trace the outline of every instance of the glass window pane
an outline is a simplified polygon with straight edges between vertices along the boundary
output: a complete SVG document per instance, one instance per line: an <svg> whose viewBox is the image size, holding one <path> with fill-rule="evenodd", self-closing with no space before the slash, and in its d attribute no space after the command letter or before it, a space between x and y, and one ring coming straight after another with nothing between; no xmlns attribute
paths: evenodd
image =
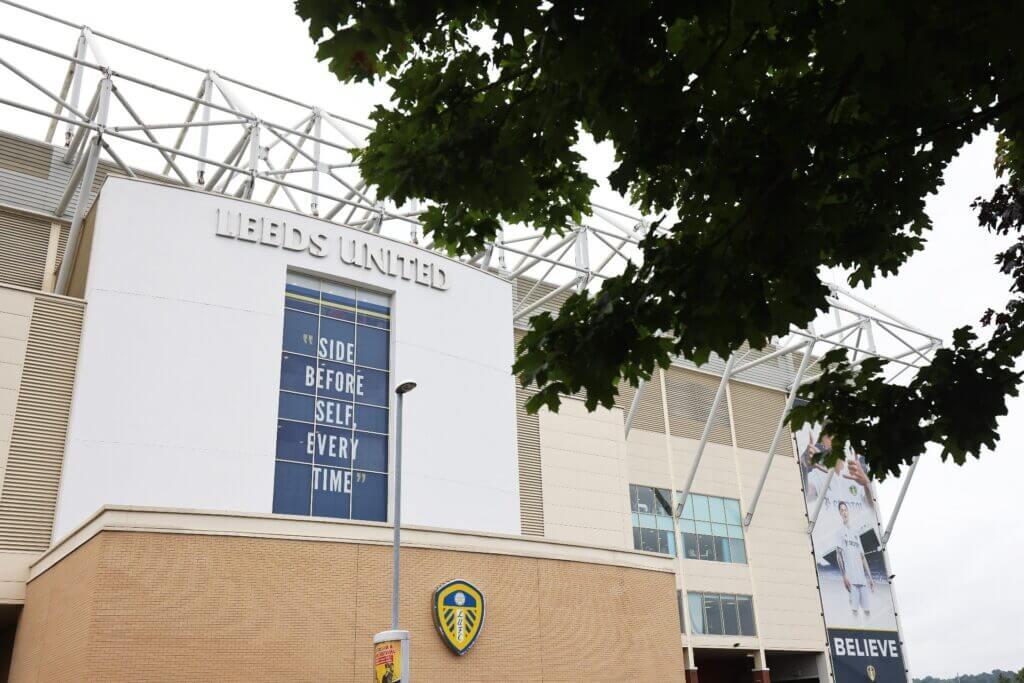
<svg viewBox="0 0 1024 683"><path fill-rule="evenodd" d="M709 634L722 635L723 631L720 599L717 594L706 594L704 596L704 607L706 631Z"/></svg>
<svg viewBox="0 0 1024 683"><path fill-rule="evenodd" d="M319 312L319 280L306 276L288 273L285 291L285 307L315 313Z"/></svg>
<svg viewBox="0 0 1024 683"><path fill-rule="evenodd" d="M738 500L730 499L725 499L724 501L727 523L739 525L742 524L740 505Z"/></svg>
<svg viewBox="0 0 1024 683"><path fill-rule="evenodd" d="M717 523L711 523L712 533L717 536L723 537L727 537L728 533L726 525Z"/></svg>
<svg viewBox="0 0 1024 683"><path fill-rule="evenodd" d="M374 434L356 431L354 435L354 467L359 469L386 473L388 468L388 437L381 434Z"/></svg>
<svg viewBox="0 0 1024 683"><path fill-rule="evenodd" d="M730 539L723 537L715 536L716 560L723 562L731 562L730 543Z"/></svg>
<svg viewBox="0 0 1024 683"><path fill-rule="evenodd" d="M680 525L681 531L691 533L696 533L696 528L694 520L680 519Z"/></svg>
<svg viewBox="0 0 1024 683"><path fill-rule="evenodd" d="M315 416L318 424L324 424L335 427L352 428L355 422L356 410L352 403L339 401L326 398L317 398L315 402ZM308 397L311 401L313 397ZM282 417L286 416L282 412Z"/></svg>
<svg viewBox="0 0 1024 683"><path fill-rule="evenodd" d="M727 635L740 635L740 627L737 609L736 596L723 594L721 597L721 605L723 621L723 632Z"/></svg>
<svg viewBox="0 0 1024 683"><path fill-rule="evenodd" d="M386 407L388 403L388 373L382 371L358 367L355 371L355 401Z"/></svg>
<svg viewBox="0 0 1024 683"><path fill-rule="evenodd" d="M697 521L695 524L697 533L709 535L713 534L712 533L711 528L711 524L708 522Z"/></svg>
<svg viewBox="0 0 1024 683"><path fill-rule="evenodd" d="M352 483L352 474L351 470L328 467L313 466L313 489L312 516L342 518L349 518Z"/></svg>
<svg viewBox="0 0 1024 683"><path fill-rule="evenodd" d="M683 538L685 555L683 556L689 559L699 559L698 539L697 535L693 533L684 533Z"/></svg>
<svg viewBox="0 0 1024 683"><path fill-rule="evenodd" d="M356 449L351 430L336 429L321 425L318 425L312 437L315 455L315 464L344 468L351 468L353 455Z"/></svg>
<svg viewBox="0 0 1024 683"><path fill-rule="evenodd" d="M656 530L648 528L641 528L641 549L645 551L658 552L658 539Z"/></svg>
<svg viewBox="0 0 1024 683"><path fill-rule="evenodd" d="M327 318L321 318L318 336L317 354L319 358L332 361L353 364L356 359L355 325L349 322L344 322Z"/></svg>
<svg viewBox="0 0 1024 683"><path fill-rule="evenodd" d="M646 514L640 514L639 517L640 526L643 528L647 528L652 529L656 528L656 520L654 515Z"/></svg>
<svg viewBox="0 0 1024 683"><path fill-rule="evenodd" d="M688 606L690 626L694 634L702 634L706 632L704 621L704 613L702 597L701 593L691 593L688 594Z"/></svg>
<svg viewBox="0 0 1024 683"><path fill-rule="evenodd" d="M322 360L318 360L316 364L315 371L310 368L306 368L307 382L313 381L318 397L326 397L346 401L350 401L357 397L359 387L353 366ZM284 382L284 371L282 371L282 382Z"/></svg>
<svg viewBox="0 0 1024 683"><path fill-rule="evenodd" d="M714 522L723 523L726 521L724 504L723 498L709 496L708 499L710 511L710 519Z"/></svg>
<svg viewBox="0 0 1024 683"><path fill-rule="evenodd" d="M668 489L655 489L654 491L656 498L656 514L668 516L671 515L671 504Z"/></svg>
<svg viewBox="0 0 1024 683"><path fill-rule="evenodd" d="M693 495L688 496L681 515L684 518L693 519L693 505L692 501Z"/></svg>
<svg viewBox="0 0 1024 683"><path fill-rule="evenodd" d="M389 335L388 331L359 326L358 331L357 358L356 362L360 365L386 370L389 368Z"/></svg>
<svg viewBox="0 0 1024 683"><path fill-rule="evenodd" d="M280 385L281 390L305 393L312 395L316 390L316 361L311 358L291 353L283 353L281 362Z"/></svg>
<svg viewBox="0 0 1024 683"><path fill-rule="evenodd" d="M279 514L310 515L310 505L311 466L309 465L278 461L275 464L275 472L273 506L273 512Z"/></svg>
<svg viewBox="0 0 1024 683"><path fill-rule="evenodd" d="M669 532L658 530L659 544L659 552L668 554L672 554L673 550L670 550L672 532Z"/></svg>
<svg viewBox="0 0 1024 683"><path fill-rule="evenodd" d="M743 530L742 526L734 525L729 525L727 529L729 534L727 534L730 538L743 539Z"/></svg>
<svg viewBox="0 0 1024 683"><path fill-rule="evenodd" d="M314 399L312 396L287 392L280 392L279 397L279 417L285 419L313 422L314 414Z"/></svg>
<svg viewBox="0 0 1024 683"><path fill-rule="evenodd" d="M313 424L283 420L279 420L276 445L276 458L309 463L312 459L314 442L313 437L314 429Z"/></svg>
<svg viewBox="0 0 1024 683"><path fill-rule="evenodd" d="M355 427L361 430L375 432L384 434L388 432L388 413L387 409L364 405L356 404L355 409Z"/></svg>
<svg viewBox="0 0 1024 683"><path fill-rule="evenodd" d="M713 536L698 535L699 559L706 560L715 560L714 538Z"/></svg>
<svg viewBox="0 0 1024 683"><path fill-rule="evenodd" d="M317 316L293 310L286 309L284 315L284 327L282 344L283 350L312 356L316 354L316 345L318 320Z"/></svg>
<svg viewBox="0 0 1024 683"><path fill-rule="evenodd" d="M642 486L637 486L637 511L642 513L655 514L655 504L653 491L650 487Z"/></svg>
<svg viewBox="0 0 1024 683"><path fill-rule="evenodd" d="M352 504L352 519L386 522L387 514L387 476L382 474L357 471L353 471Z"/></svg>
<svg viewBox="0 0 1024 683"><path fill-rule="evenodd" d="M707 496L694 494L690 496L693 500L694 516L695 520L710 521L710 511Z"/></svg>
<svg viewBox="0 0 1024 683"><path fill-rule="evenodd" d="M676 552L674 538L675 538L674 533L668 532L663 540L663 552L674 556Z"/></svg>
<svg viewBox="0 0 1024 683"><path fill-rule="evenodd" d="M737 601L740 625L740 631L741 635L756 636L756 628L751 598L748 596L737 596Z"/></svg>
<svg viewBox="0 0 1024 683"><path fill-rule="evenodd" d="M656 518L657 529L661 530L672 531L673 529L673 523L671 517L662 517L660 516Z"/></svg>
<svg viewBox="0 0 1024 683"><path fill-rule="evenodd" d="M735 563L746 564L747 560L745 550L745 545L743 539L730 539L731 561Z"/></svg>
<svg viewBox="0 0 1024 683"><path fill-rule="evenodd" d="M634 526L632 531L633 533L633 537L634 549L638 550L642 550L641 541L641 532L638 527Z"/></svg>
<svg viewBox="0 0 1024 683"><path fill-rule="evenodd" d="M631 513L631 518L632 526L635 527L639 527L639 515L635 513Z"/></svg>

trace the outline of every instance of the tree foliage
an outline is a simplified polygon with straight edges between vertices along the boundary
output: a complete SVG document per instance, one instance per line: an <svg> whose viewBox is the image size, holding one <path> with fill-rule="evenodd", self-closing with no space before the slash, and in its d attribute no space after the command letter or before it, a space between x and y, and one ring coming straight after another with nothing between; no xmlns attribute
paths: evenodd
<svg viewBox="0 0 1024 683"><path fill-rule="evenodd" d="M575 147L583 131L614 146L616 165L609 182L647 213L678 216L642 240L643 260L591 293L571 296L556 317L540 314L519 346L515 371L538 391L528 407L558 406L559 396L585 389L589 408L612 405L620 380L635 383L678 353L698 362L733 351L745 342L757 349L795 325L805 325L827 306L820 268L844 267L854 286L895 271L923 245L931 225L923 204L956 152L987 127L1002 133L999 163L1006 183L976 205L983 228L1000 234L1021 233L1024 183L1018 146L1024 122L1024 41L1019 40L1024 4L1011 2L778 0L590 2L532 2L440 0L296 0L322 59L342 81L385 79L395 93L392 104L374 111L375 128L359 161L364 178L396 202L423 197L432 203L422 220L435 243L455 253L473 253L497 235L500 219L562 234L587 213L593 184ZM884 477L935 441L958 463L996 441L996 420L1021 379L1014 365L1022 350L1024 247L1019 241L996 261L1015 283L1007 309L984 315L987 339L965 327L907 387L885 385L875 360L853 368L839 352L827 356L827 374L806 389L810 404L795 412L793 421L826 420L839 442L850 441Z"/></svg>

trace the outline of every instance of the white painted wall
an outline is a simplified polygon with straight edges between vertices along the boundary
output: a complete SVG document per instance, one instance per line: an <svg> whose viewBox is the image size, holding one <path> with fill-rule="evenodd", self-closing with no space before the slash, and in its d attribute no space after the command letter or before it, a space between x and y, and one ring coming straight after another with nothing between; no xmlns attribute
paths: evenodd
<svg viewBox="0 0 1024 683"><path fill-rule="evenodd" d="M106 503L267 513L271 512L285 278L288 267L393 293L392 382L414 378L420 386L406 398L403 494L403 523L502 533L519 533L519 509L512 376L512 287L502 280L412 246L253 203L128 179L110 178L100 194L85 296L88 301L54 536L60 539ZM217 209L272 219L331 235L331 255L324 257L216 236ZM449 290L442 291L370 270L357 269L340 261L337 239L356 236L410 257L422 256L447 270Z"/></svg>

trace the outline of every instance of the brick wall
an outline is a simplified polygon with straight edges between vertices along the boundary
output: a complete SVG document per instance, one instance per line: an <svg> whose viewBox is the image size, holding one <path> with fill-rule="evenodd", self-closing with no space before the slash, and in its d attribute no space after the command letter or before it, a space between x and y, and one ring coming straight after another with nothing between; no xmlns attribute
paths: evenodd
<svg viewBox="0 0 1024 683"><path fill-rule="evenodd" d="M215 680L370 681L372 634L390 627L390 547L308 540L103 531L30 583L16 641L10 680ZM412 672L417 681L578 681L683 680L673 574L617 566L492 554L403 548L402 626L411 631ZM462 658L450 654L434 631L429 603L435 586L455 577L471 581L485 594L487 614L483 630L473 649Z"/></svg>

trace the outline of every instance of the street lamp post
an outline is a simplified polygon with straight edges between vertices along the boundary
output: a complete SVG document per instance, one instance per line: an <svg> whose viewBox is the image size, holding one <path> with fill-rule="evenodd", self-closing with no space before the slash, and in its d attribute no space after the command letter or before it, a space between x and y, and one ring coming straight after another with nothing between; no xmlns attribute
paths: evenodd
<svg viewBox="0 0 1024 683"><path fill-rule="evenodd" d="M399 626L400 562L401 504L402 475L403 400L405 395L417 386L414 381L404 381L395 390L397 395L396 436L395 487L393 538L393 576L392 599L392 630L398 630Z"/></svg>
<svg viewBox="0 0 1024 683"><path fill-rule="evenodd" d="M379 683L409 683L409 633L399 629L400 581L400 558L402 458L403 414L404 395L416 387L416 383L412 381L404 381L395 388L397 397L394 485L393 549L393 576L391 612L391 630L377 633L374 638L374 662L375 680Z"/></svg>

